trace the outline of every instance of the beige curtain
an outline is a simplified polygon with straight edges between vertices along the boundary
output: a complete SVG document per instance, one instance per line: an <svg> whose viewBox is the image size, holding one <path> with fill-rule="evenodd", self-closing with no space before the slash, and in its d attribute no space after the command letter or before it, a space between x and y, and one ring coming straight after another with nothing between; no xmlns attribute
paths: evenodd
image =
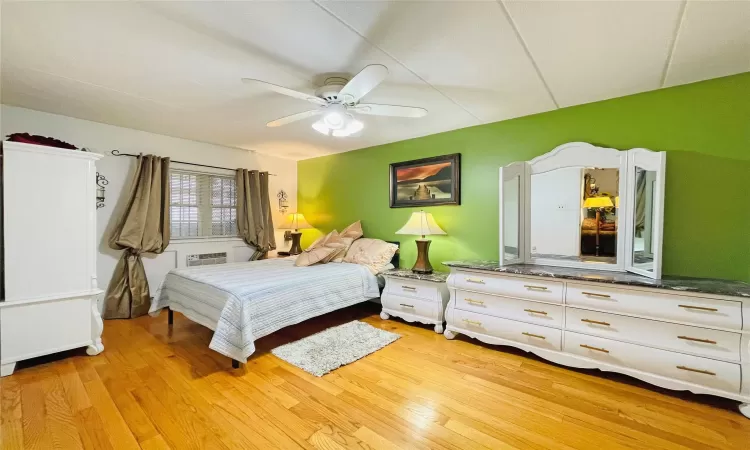
<svg viewBox="0 0 750 450"><path fill-rule="evenodd" d="M246 243L255 247L259 250L265 252L276 249L269 194L268 172L249 171L245 169L237 169L236 174L237 198L237 222L239 235L243 238Z"/></svg>
<svg viewBox="0 0 750 450"><path fill-rule="evenodd" d="M106 292L104 314L104 319L132 318L147 314L150 307L150 291L141 257L142 252L161 254L170 242L170 225L169 208L170 196L169 173L169 158L162 158L152 155L140 155L137 160L137 165L130 189L127 206L109 238L109 247L124 250L115 270Z"/></svg>

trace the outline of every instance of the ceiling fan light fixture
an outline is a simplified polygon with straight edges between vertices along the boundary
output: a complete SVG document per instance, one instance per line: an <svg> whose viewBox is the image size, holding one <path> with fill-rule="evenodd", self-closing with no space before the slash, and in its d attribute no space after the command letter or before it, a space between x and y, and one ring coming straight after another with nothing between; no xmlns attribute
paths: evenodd
<svg viewBox="0 0 750 450"><path fill-rule="evenodd" d="M322 134L326 135L330 135L331 129L326 125L322 119L318 121L317 121L312 124L312 128Z"/></svg>

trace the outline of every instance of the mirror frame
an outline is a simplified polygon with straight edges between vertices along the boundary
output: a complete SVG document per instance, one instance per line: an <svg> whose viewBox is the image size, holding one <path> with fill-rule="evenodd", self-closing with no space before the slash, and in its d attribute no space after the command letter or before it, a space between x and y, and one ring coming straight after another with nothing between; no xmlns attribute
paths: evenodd
<svg viewBox="0 0 750 450"><path fill-rule="evenodd" d="M553 150L530 161L513 163L500 168L499 191L499 226L499 262L501 266L521 263L622 272L628 271L656 279L661 277L665 169L666 153L655 152L642 148L621 151L616 149L599 147L583 142L573 142L558 146ZM620 204L618 211L618 230L623 230L623 237L618 236L616 262L612 264L592 262L568 261L546 258L535 258L531 256L531 238L530 234L531 216L530 206L531 202L531 175L567 167L595 168L613 168L619 170L619 189ZM631 181L637 166L657 173L654 195L654 268L653 272L634 266L632 250L634 235L633 215L635 210L633 205L635 181ZM524 243L519 247L522 258L505 261L503 228L504 220L503 206L504 202L503 182L516 176L520 176L521 195L523 199L519 212L519 240Z"/></svg>
<svg viewBox="0 0 750 450"><path fill-rule="evenodd" d="M625 267L627 271L655 279L661 279L662 272L661 270L663 254L663 230L666 163L666 152L655 152L642 148L628 150L629 158L627 181L628 186L626 191L628 196L624 218L630 226L630 230L626 236L626 246L628 250L625 255ZM652 226L653 270L647 270L637 266L634 261L633 253L635 234L636 183L635 176L637 167L655 173L652 209Z"/></svg>

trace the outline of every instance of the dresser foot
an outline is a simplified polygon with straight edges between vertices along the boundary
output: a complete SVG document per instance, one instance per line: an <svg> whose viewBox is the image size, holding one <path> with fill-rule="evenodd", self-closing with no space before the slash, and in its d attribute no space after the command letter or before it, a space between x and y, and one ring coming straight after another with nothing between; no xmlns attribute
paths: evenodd
<svg viewBox="0 0 750 450"><path fill-rule="evenodd" d="M445 330L444 333L443 333L446 339L450 340L454 339L457 335L458 334L450 330Z"/></svg>
<svg viewBox="0 0 750 450"><path fill-rule="evenodd" d="M740 413L744 415L745 417L750 418L750 403L743 403L739 405L739 409Z"/></svg>
<svg viewBox="0 0 750 450"><path fill-rule="evenodd" d="M381 312L380 315L381 319L383 320L387 320L391 317L390 316L389 314L385 312Z"/></svg>
<svg viewBox="0 0 750 450"><path fill-rule="evenodd" d="M16 364L15 362L11 363L5 364L0 365L0 377L3 377L8 376L13 374Z"/></svg>
<svg viewBox="0 0 750 450"><path fill-rule="evenodd" d="M444 329L444 328L442 324L436 324L434 328L434 331L439 334L443 333Z"/></svg>
<svg viewBox="0 0 750 450"><path fill-rule="evenodd" d="M87 346L86 351L86 353L90 356L94 356L100 354L104 349L104 347L100 339L99 340L91 345Z"/></svg>

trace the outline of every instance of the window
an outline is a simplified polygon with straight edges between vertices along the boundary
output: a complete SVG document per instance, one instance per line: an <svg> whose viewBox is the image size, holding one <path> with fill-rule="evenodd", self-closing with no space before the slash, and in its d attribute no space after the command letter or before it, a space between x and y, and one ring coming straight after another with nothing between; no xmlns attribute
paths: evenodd
<svg viewBox="0 0 750 450"><path fill-rule="evenodd" d="M181 238L200 237L237 236L236 193L235 177L209 174L178 170L171 170L170 174L171 194L171 237L177 239Z"/></svg>

